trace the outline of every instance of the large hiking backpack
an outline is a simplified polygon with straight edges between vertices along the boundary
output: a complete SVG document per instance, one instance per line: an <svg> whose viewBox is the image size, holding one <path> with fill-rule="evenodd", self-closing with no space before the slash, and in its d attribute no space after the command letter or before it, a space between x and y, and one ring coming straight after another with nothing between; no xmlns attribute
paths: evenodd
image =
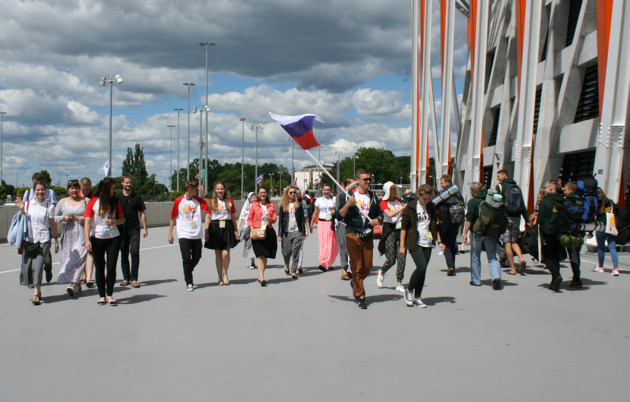
<svg viewBox="0 0 630 402"><path fill-rule="evenodd" d="M499 238L505 231L507 227L507 218L504 207L495 208L485 201L480 203L479 210L479 215L473 226L473 232L482 236L494 238Z"/></svg>
<svg viewBox="0 0 630 402"><path fill-rule="evenodd" d="M505 188L505 210L507 214L512 216L516 216L520 215L523 211L523 207L524 203L522 192L519 186L514 184L506 183L501 185Z"/></svg>
<svg viewBox="0 0 630 402"><path fill-rule="evenodd" d="M576 196L574 202L567 198L561 203L555 200L549 195L545 198L552 203L557 213L557 220L552 224L550 229L544 228L548 230L559 239L562 246L567 247L578 247L582 245L583 241L583 233L581 233L579 227L582 222L583 208L583 200Z"/></svg>
<svg viewBox="0 0 630 402"><path fill-rule="evenodd" d="M594 222L601 204L602 200L597 194L597 187L598 185L597 180L592 177L589 177L582 180L577 180L577 185L578 189L576 193L583 201L583 209L582 222L589 223Z"/></svg>

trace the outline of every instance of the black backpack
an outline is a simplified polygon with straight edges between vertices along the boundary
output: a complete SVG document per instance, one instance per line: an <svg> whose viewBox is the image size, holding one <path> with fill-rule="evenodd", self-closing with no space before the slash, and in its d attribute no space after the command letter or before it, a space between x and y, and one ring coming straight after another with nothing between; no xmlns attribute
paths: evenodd
<svg viewBox="0 0 630 402"><path fill-rule="evenodd" d="M592 177L590 177L577 181L577 188L576 195L580 197L583 201L583 209L582 222L590 223L595 221L598 211L601 206L602 200L597 194L597 180Z"/></svg>
<svg viewBox="0 0 630 402"><path fill-rule="evenodd" d="M447 204L449 205L448 210L451 222L451 223L460 225L464 223L465 219L465 206L463 200L456 196L452 196L448 201L447 199Z"/></svg>
<svg viewBox="0 0 630 402"><path fill-rule="evenodd" d="M511 183L501 184L505 189L505 210L509 216L516 216L520 215L523 211L523 206L524 204L522 192L519 186Z"/></svg>

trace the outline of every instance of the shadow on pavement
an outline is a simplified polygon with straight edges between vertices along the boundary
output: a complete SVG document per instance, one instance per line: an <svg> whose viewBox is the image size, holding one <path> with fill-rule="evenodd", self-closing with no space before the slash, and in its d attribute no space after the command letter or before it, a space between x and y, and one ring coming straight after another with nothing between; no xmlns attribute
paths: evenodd
<svg viewBox="0 0 630 402"><path fill-rule="evenodd" d="M402 299L404 297L400 294L388 294L384 295L373 295L375 296L367 295L366 300L368 304L384 302L398 300ZM347 296L333 295L327 295L330 297L338 300L351 302L356 303L354 297Z"/></svg>
<svg viewBox="0 0 630 402"><path fill-rule="evenodd" d="M155 280L141 281L140 283L141 287L146 286L151 286L160 284L167 283L177 282L177 279L165 279L163 280Z"/></svg>
<svg viewBox="0 0 630 402"><path fill-rule="evenodd" d="M120 304L135 304L143 302L146 302L159 298L167 297L165 295L151 294L140 294L138 295L134 295L130 297L122 298L117 299L119 305Z"/></svg>
<svg viewBox="0 0 630 402"><path fill-rule="evenodd" d="M447 296L442 296L440 297L434 297L424 298L423 296L422 301L428 306L433 306L440 303L449 303L453 304L457 302L455 297Z"/></svg>

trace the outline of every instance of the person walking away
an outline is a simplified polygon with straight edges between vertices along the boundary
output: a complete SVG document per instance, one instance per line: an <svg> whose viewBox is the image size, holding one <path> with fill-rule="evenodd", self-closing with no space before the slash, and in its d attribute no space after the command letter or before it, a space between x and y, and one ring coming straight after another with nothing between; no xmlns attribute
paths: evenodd
<svg viewBox="0 0 630 402"><path fill-rule="evenodd" d="M440 237L437 227L437 209L431 200L436 195L433 187L427 184L422 184L417 191L417 198L409 203L402 213L399 254L403 257L408 249L416 267L409 280L404 299L407 306L411 307L415 306L426 309L426 304L422 301L421 296L425 281L427 267L431 257L432 250L435 245L435 239Z"/></svg>
<svg viewBox="0 0 630 402"><path fill-rule="evenodd" d="M559 291L563 279L560 273L560 252L561 246L559 238L561 234L559 232L557 223L558 217L558 211L554 205L564 201L564 195L558 191L560 190L556 180L547 180L544 187L546 195L540 203L538 217L539 230L542 236L542 251L544 258L544 262L553 277L550 284L550 289L555 292Z"/></svg>
<svg viewBox="0 0 630 402"><path fill-rule="evenodd" d="M403 256L399 253L400 245L400 235L402 224L402 212L409 204L403 204L402 200L398 198L397 187L393 182L389 181L383 185L384 195L380 203L380 208L383 214L383 226L382 237L379 242L378 249L381 255L385 253L386 259L377 275L377 286L382 289L384 277L388 270L395 264L397 265L396 272L396 292L404 293L405 289L402 283L404 276L406 261L406 252Z"/></svg>
<svg viewBox="0 0 630 402"><path fill-rule="evenodd" d="M597 230L596 234L598 258L598 266L593 270L596 272L603 273L605 272L604 268L605 250L607 245L612 261L613 267L611 274L613 276L619 276L619 268L618 255L616 249L616 236L603 230ZM607 214L614 213L614 203L609 199L601 188L598 188L597 192L602 201L601 202L601 206L598 210L596 221L602 224L605 228L607 225Z"/></svg>
<svg viewBox="0 0 630 402"><path fill-rule="evenodd" d="M202 211L206 213L205 219L209 221L211 212L208 207L206 201L198 196L198 191L199 184L197 180L193 179L186 182L186 193L180 197L176 198L170 214L169 230L168 235L168 242L172 245L174 241L173 232L173 228L177 226L177 235L181 253L184 278L186 285L186 290L190 292L194 291L193 271L201 259L202 251L202 238L204 234L201 215Z"/></svg>
<svg viewBox="0 0 630 402"><path fill-rule="evenodd" d="M523 257L519 242L521 236L520 227L521 217L528 223L527 208L523 198L521 189L514 180L508 177L507 170L500 170L497 173L497 179L499 182L496 187L496 191L502 195L505 203L505 210L508 217L508 225L505 233L501 236L501 240L504 244L507 258L510 265L509 275L517 275L514 259L514 252L519 257L519 273L524 274L526 267L526 262Z"/></svg>
<svg viewBox="0 0 630 402"><path fill-rule="evenodd" d="M352 273L352 281L353 293L360 309L368 309L363 281L369 274L372 268L373 250L373 227L382 223L382 213L378 204L378 199L369 188L371 181L371 173L365 169L359 169L356 173L357 188L352 190L349 194L343 194L340 202L343 206L339 213L343 218L346 225L346 240Z"/></svg>
<svg viewBox="0 0 630 402"><path fill-rule="evenodd" d="M146 207L141 196L133 191L133 177L129 174L122 174L122 183L123 191L117 197L122 207L125 219L125 223L119 227L122 236L121 253L121 267L123 275L123 280L120 286L126 286L130 284L135 288L139 288L140 284L138 280L140 257L140 225L142 225L142 237L146 238L148 235L146 216ZM131 267L128 259L131 254Z"/></svg>
<svg viewBox="0 0 630 402"><path fill-rule="evenodd" d="M471 248L471 285L476 286L481 286L481 266L480 257L482 248L485 248L489 266L489 272L494 290L500 290L502 285L501 280L501 269L497 253L497 247L499 238L505 231L508 224L504 204L503 196L493 190L489 190L484 200L474 196L478 201L478 206L475 213L474 209L477 203L470 205L471 211L470 220L475 223L470 225L468 229L472 229ZM474 183L471 186L471 193L477 194L483 191L483 186L479 183Z"/></svg>
<svg viewBox="0 0 630 402"><path fill-rule="evenodd" d="M437 209L438 215L438 228L442 241L439 245L445 256L447 267L447 276L455 276L455 258L458 253L458 249L457 238L461 227L465 220L465 213L464 200L460 193L458 192L439 204ZM453 186L451 176L444 174L439 181L443 192Z"/></svg>

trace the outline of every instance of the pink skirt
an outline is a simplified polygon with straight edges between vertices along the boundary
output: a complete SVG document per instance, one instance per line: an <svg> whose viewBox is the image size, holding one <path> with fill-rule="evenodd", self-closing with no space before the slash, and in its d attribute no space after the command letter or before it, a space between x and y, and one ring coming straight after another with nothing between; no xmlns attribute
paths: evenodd
<svg viewBox="0 0 630 402"><path fill-rule="evenodd" d="M319 248L319 264L328 267L332 266L338 254L339 250L335 231L332 230L332 221L320 221L317 224L318 228Z"/></svg>

